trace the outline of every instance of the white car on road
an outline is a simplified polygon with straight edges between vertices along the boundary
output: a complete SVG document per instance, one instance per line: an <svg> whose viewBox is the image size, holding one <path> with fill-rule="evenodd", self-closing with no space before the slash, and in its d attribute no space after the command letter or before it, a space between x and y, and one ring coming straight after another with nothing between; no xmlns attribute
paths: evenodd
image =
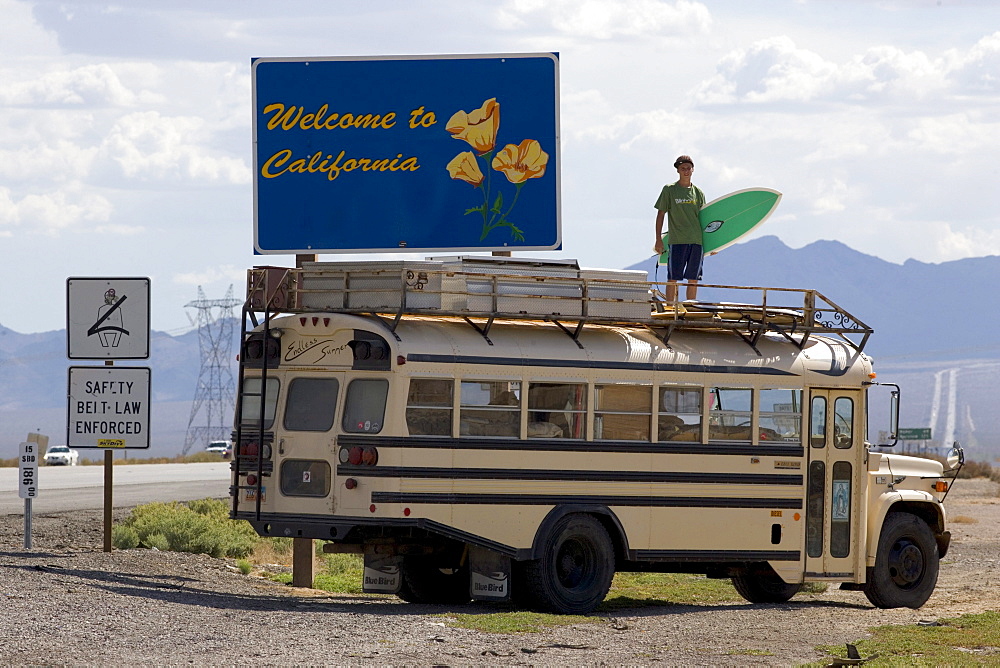
<svg viewBox="0 0 1000 668"><path fill-rule="evenodd" d="M206 452L220 455L224 458L228 458L232 453L232 442L227 440L220 440L216 441L211 441L206 448Z"/></svg>
<svg viewBox="0 0 1000 668"><path fill-rule="evenodd" d="M63 465L76 466L79 461L79 452L64 445L56 445L48 448L43 458L46 465Z"/></svg>

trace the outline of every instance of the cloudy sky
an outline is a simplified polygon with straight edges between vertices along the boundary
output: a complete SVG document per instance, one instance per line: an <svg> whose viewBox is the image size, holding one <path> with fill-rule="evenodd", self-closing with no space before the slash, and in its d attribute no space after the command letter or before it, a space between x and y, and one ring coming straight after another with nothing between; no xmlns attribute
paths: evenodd
<svg viewBox="0 0 1000 668"><path fill-rule="evenodd" d="M763 185L785 193L779 210L757 233L777 235L792 248L829 238L895 263L912 258L931 263L1000 253L1000 216L992 202L1000 175L1000 4L990 0L452 0L312 1L210 0L0 0L0 324L22 333L64 328L67 276L149 276L152 280L152 326L175 334L187 326L199 285L209 298L221 298L231 283L241 295L248 265L289 265L293 257L252 255L251 57L558 52L560 56L563 251L554 255L595 267L625 267L652 255L654 202L662 185L677 178L671 164L677 153L691 153L697 164L694 179L710 199L736 189Z"/></svg>

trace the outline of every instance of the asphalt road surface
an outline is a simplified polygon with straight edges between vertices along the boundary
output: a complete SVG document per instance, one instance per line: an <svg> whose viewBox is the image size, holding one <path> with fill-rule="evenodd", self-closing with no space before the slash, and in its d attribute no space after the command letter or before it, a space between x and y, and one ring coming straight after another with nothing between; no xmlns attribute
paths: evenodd
<svg viewBox="0 0 1000 668"><path fill-rule="evenodd" d="M184 501L205 498L227 498L230 481L228 460L215 463L128 465L113 466L112 507L128 507L158 501ZM81 509L99 509L104 507L104 466L49 467L39 466L38 479L39 494L32 500L32 513L52 513ZM25 503L18 495L18 468L0 468L0 515L23 515Z"/></svg>

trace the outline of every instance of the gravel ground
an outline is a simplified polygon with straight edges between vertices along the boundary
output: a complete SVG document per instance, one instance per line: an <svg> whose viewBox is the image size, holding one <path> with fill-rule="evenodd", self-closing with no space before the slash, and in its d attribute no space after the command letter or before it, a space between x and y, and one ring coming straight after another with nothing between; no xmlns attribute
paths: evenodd
<svg viewBox="0 0 1000 668"><path fill-rule="evenodd" d="M496 611L492 605L445 607L404 604L393 597L347 596L297 589L238 574L232 561L197 555L140 550L103 552L102 512L92 511L34 516L33 551L23 551L23 518L19 515L0 516L0 665L123 665L127 664L264 665L665 665L670 666L737 665L793 665L825 658L816 645L836 645L862 638L870 626L913 623L1000 608L1000 501L997 484L984 480L961 480L946 503L952 521L953 545L942 565L938 589L922 610L877 610L860 593L831 590L823 594L800 596L782 605L733 604L636 608L599 621L525 634L490 634L448 627L441 615Z"/></svg>

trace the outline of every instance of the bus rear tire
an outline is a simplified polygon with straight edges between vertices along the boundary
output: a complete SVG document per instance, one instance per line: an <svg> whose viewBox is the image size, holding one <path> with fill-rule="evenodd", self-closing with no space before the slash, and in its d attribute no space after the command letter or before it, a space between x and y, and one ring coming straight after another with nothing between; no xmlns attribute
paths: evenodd
<svg viewBox="0 0 1000 668"><path fill-rule="evenodd" d="M583 514L568 514L555 523L542 542L540 559L524 562L521 594L527 598L531 606L542 611L566 614L586 614L595 609L604 599L610 588L615 569L615 555L611 540L604 526L592 516Z"/></svg>
<svg viewBox="0 0 1000 668"><path fill-rule="evenodd" d="M451 568L443 567L438 559L425 556L405 556L401 565L402 584L397 596L406 602L428 604L463 604L468 602L471 597L469 592L470 584L468 567Z"/></svg>
<svg viewBox="0 0 1000 668"><path fill-rule="evenodd" d="M797 583L790 584L783 581L767 563L753 565L746 571L732 577L732 584L739 594L747 601L754 604L771 603L784 603L791 599L800 589L801 585Z"/></svg>
<svg viewBox="0 0 1000 668"><path fill-rule="evenodd" d="M883 609L904 607L919 608L928 600L936 585L939 568L938 546L931 530L923 520L913 514L905 512L889 513L884 522L879 540L875 564L869 571L864 593L872 604Z"/></svg>

